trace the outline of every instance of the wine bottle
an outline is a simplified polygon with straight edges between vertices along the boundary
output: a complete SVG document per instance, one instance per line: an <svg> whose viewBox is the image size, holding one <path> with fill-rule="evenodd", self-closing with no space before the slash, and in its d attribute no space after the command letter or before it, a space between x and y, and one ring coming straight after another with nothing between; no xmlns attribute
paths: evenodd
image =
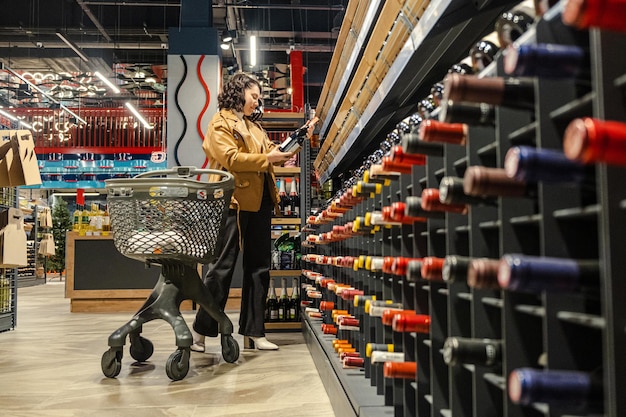
<svg viewBox="0 0 626 417"><path fill-rule="evenodd" d="M448 74L455 73L456 73L464 75L469 75L474 74L474 69L468 63L464 62L460 62L451 66L448 70ZM471 63L471 58L468 58L470 61ZM445 88L444 86L444 90L445 92Z"/></svg>
<svg viewBox="0 0 626 417"><path fill-rule="evenodd" d="M383 376L386 378L413 380L417 379L417 362L385 362L383 369Z"/></svg>
<svg viewBox="0 0 626 417"><path fill-rule="evenodd" d="M72 231L76 232L80 232L82 228L82 209L81 205L77 204L75 210L73 214L73 220Z"/></svg>
<svg viewBox="0 0 626 417"><path fill-rule="evenodd" d="M402 146L397 145L392 148L390 156L391 160L395 163L403 164L416 165L425 165L426 161L426 155L422 154L410 152L405 152Z"/></svg>
<svg viewBox="0 0 626 417"><path fill-rule="evenodd" d="M463 103L450 100L444 100L442 102L439 120L448 123L463 123L476 126L495 126L495 106L484 103Z"/></svg>
<svg viewBox="0 0 626 417"><path fill-rule="evenodd" d="M292 291L290 303L289 317L289 321L296 322L300 321L300 305L301 301L299 291L299 279L294 277L292 280Z"/></svg>
<svg viewBox="0 0 626 417"><path fill-rule="evenodd" d="M371 357L373 352L397 352L401 353L402 351L401 347L398 348L393 344L368 343L366 345L366 357Z"/></svg>
<svg viewBox="0 0 626 417"><path fill-rule="evenodd" d="M297 152L301 147L306 137L309 127L316 124L319 118L315 117L308 121L301 127L294 131L288 138L283 141L279 147L280 152L292 153Z"/></svg>
<svg viewBox="0 0 626 417"><path fill-rule="evenodd" d="M414 164L404 164L398 163L393 161L390 156L385 156L382 160L382 171L395 172L402 174L409 174L412 172L412 168ZM425 159L424 162L420 165L425 165Z"/></svg>
<svg viewBox="0 0 626 417"><path fill-rule="evenodd" d="M353 369L362 368L364 365L364 359L359 357L356 357L348 356L343 359L342 363L342 367L345 369Z"/></svg>
<svg viewBox="0 0 626 417"><path fill-rule="evenodd" d="M481 71L494 61L496 55L500 49L498 45L490 40L486 39L482 39L475 44L470 50L469 54L471 59L473 69L476 74Z"/></svg>
<svg viewBox="0 0 626 417"><path fill-rule="evenodd" d="M405 360L404 353L400 352L380 351L371 352L370 360L372 364L380 363L393 362L404 362Z"/></svg>
<svg viewBox="0 0 626 417"><path fill-rule="evenodd" d="M525 146L517 146L509 149L505 156L504 166L506 174L511 178L521 181L528 182L580 182L589 177L589 172L582 163L568 159L563 152L550 149L537 149Z"/></svg>
<svg viewBox="0 0 626 417"><path fill-rule="evenodd" d="M496 260L484 258L471 259L468 269L467 278L467 283L470 287L478 289L500 289L498 281L499 260Z"/></svg>
<svg viewBox="0 0 626 417"><path fill-rule="evenodd" d="M452 366L456 365L469 364L484 366L491 366L500 365L502 358L502 341L490 339L478 339L455 337L449 337L444 341L443 352L444 363Z"/></svg>
<svg viewBox="0 0 626 417"><path fill-rule="evenodd" d="M402 136L402 144L401 149L407 154L438 156L438 157L443 156L443 145L440 143L432 143L420 140L420 136L419 133L407 133ZM421 131L421 124L420 129Z"/></svg>
<svg viewBox="0 0 626 417"><path fill-rule="evenodd" d="M297 189L296 181L296 177L293 177L291 184L289 195L291 210L291 217L300 217L300 198Z"/></svg>
<svg viewBox="0 0 626 417"><path fill-rule="evenodd" d="M391 208L391 218L404 223L414 221L423 221L424 217L433 218L444 218L439 214L431 214L433 213L425 210L421 207L421 198L411 196L406 199L406 203L400 202L392 203ZM416 204L420 204L419 208L414 206Z"/></svg>
<svg viewBox="0 0 626 417"><path fill-rule="evenodd" d="M563 145L564 152L567 158L586 164L602 162L609 164L622 166L626 166L626 123L614 121L604 121L587 117L572 120L567 127L564 134Z"/></svg>
<svg viewBox="0 0 626 417"><path fill-rule="evenodd" d="M107 236L111 233L111 228L110 217L108 209L108 205L106 205L103 213L102 220L102 232L103 236Z"/></svg>
<svg viewBox="0 0 626 417"><path fill-rule="evenodd" d="M441 105L441 101L443 96L444 87L443 83L438 82L438 83L433 84L430 91L431 95L432 95L433 101L436 107L438 107Z"/></svg>
<svg viewBox="0 0 626 417"><path fill-rule="evenodd" d="M577 260L561 258L531 256L516 254L507 254L501 258L498 270L498 282L502 288L516 291L539 292L544 290L561 292L566 291L574 291L581 288L593 288L598 286L599 280L599 263L594 260Z"/></svg>
<svg viewBox="0 0 626 417"><path fill-rule="evenodd" d="M482 205L497 206L497 201L493 198L466 195L464 191L464 181L462 178L449 176L446 176L441 179L439 189L439 198L441 203L448 205L462 205L466 204L477 205Z"/></svg>
<svg viewBox="0 0 626 417"><path fill-rule="evenodd" d="M290 216L291 211L291 207L289 199L286 192L286 179L279 179L279 200L280 198L279 206L282 216Z"/></svg>
<svg viewBox="0 0 626 417"><path fill-rule="evenodd" d="M529 8L516 7L503 13L495 23L495 30L497 34L498 42L501 48L505 48L511 45L533 25L534 21L533 11Z"/></svg>
<svg viewBox="0 0 626 417"><path fill-rule="evenodd" d="M458 74L448 74L444 81L445 88L444 93L444 101L448 100L459 101L466 101L478 103L483 103L519 109L534 110L535 104L535 83L533 78L510 78L498 77L480 78L473 76L465 76Z"/></svg>
<svg viewBox="0 0 626 417"><path fill-rule="evenodd" d="M507 384L509 397L514 404L531 405L535 403L545 403L549 405L558 406L575 409L588 409L601 411L603 407L603 388L601 378L594 374L579 371L561 370L541 370L529 368L519 368L512 371L509 375Z"/></svg>
<svg viewBox="0 0 626 417"><path fill-rule="evenodd" d="M450 204L442 203L440 199L440 194L439 189L431 188L427 188L422 191L421 200L421 204L423 209L427 211L435 211L455 213L463 214L467 214L468 208L466 204Z"/></svg>
<svg viewBox="0 0 626 417"><path fill-rule="evenodd" d="M430 118L431 113L435 110L436 106L432 97L432 95L429 95L428 97L422 100L418 103L418 113L423 119L427 119Z"/></svg>
<svg viewBox="0 0 626 417"><path fill-rule="evenodd" d="M267 316L266 320L270 322L277 322L279 317L278 312L279 312L278 301L276 294L274 283L274 279L270 279L270 286L268 292L268 297L266 303L266 312L267 310L266 316Z"/></svg>
<svg viewBox="0 0 626 417"><path fill-rule="evenodd" d="M403 217L416 218L443 219L445 218L445 213L440 211L429 211L425 210L422 206L422 198L417 196L408 196L403 204L400 202L392 204L392 211L400 212L404 206L404 213Z"/></svg>
<svg viewBox="0 0 626 417"><path fill-rule="evenodd" d="M422 278L421 273L422 260L412 260L408 262L406 270L406 277L407 281L411 282L415 282Z"/></svg>
<svg viewBox="0 0 626 417"><path fill-rule="evenodd" d="M447 255L444 259L442 270L442 277L444 281L449 282L467 282L467 275L469 268L470 263L472 258L459 256L455 255Z"/></svg>
<svg viewBox="0 0 626 417"><path fill-rule="evenodd" d="M400 314L396 314L393 318L392 325L392 329L397 332L406 332L429 333L430 329L430 316L421 314L410 314L404 315Z"/></svg>
<svg viewBox="0 0 626 417"><path fill-rule="evenodd" d="M507 52L504 57L504 70L507 74L515 76L534 76L548 78L555 78L559 79L576 77L580 71L582 62L585 55L583 49L577 46L570 45L548 44L525 44L521 45L513 44L507 48Z"/></svg>
<svg viewBox="0 0 626 417"><path fill-rule="evenodd" d="M481 166L469 166L465 172L463 182L465 194L473 196L481 196L524 197L532 197L536 195L536 190L529 186L524 182L509 177L504 169L496 168L489 168Z"/></svg>
<svg viewBox="0 0 626 417"><path fill-rule="evenodd" d="M442 271L444 260L444 258L430 257L424 257L422 261L421 267L420 274L423 279L434 281L443 281Z"/></svg>
<svg viewBox="0 0 626 417"><path fill-rule="evenodd" d="M286 283L286 278L283 277L281 280L281 293L280 298L278 302L278 321L286 321L288 316L289 307L289 300L287 292Z"/></svg>
<svg viewBox="0 0 626 417"><path fill-rule="evenodd" d="M626 32L626 25L624 25L626 17L626 4L621 0L567 0L562 13L562 21L567 25L573 26L578 29L585 29L595 27L622 32Z"/></svg>
<svg viewBox="0 0 626 417"><path fill-rule="evenodd" d="M465 145L468 137L468 125L461 123L446 123L433 120L426 120L420 125L419 132L419 139L424 142L428 142L447 143L459 145Z"/></svg>

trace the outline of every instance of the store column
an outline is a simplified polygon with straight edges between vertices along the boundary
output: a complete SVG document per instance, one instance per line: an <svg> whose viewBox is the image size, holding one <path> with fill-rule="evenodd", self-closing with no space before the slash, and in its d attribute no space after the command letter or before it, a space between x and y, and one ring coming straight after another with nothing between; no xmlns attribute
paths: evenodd
<svg viewBox="0 0 626 417"><path fill-rule="evenodd" d="M212 25L212 3L205 0L181 0L181 12L180 27L169 29L167 109L167 155L168 167L192 165L198 167L203 167L205 163L204 153L201 151L202 141L211 117L217 110L217 97L221 82L221 59L218 48L218 32Z"/></svg>

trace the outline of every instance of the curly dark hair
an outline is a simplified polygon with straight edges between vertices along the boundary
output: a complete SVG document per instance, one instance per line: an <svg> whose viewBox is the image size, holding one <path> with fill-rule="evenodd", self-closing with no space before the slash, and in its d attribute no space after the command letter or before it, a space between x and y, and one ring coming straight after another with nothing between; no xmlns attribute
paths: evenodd
<svg viewBox="0 0 626 417"><path fill-rule="evenodd" d="M260 83L251 76L242 72L236 74L224 85L223 90L218 96L218 109L232 109L241 112L243 109L245 102L245 95L244 91L256 85L261 92L262 89Z"/></svg>

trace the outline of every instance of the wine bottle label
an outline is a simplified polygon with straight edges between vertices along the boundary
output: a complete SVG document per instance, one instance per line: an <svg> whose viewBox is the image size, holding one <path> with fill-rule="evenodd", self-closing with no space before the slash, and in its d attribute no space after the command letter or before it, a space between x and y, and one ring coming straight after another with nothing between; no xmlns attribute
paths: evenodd
<svg viewBox="0 0 626 417"><path fill-rule="evenodd" d="M404 353L400 352L373 351L371 354L371 363L373 364L377 363L392 362L402 362L405 360Z"/></svg>

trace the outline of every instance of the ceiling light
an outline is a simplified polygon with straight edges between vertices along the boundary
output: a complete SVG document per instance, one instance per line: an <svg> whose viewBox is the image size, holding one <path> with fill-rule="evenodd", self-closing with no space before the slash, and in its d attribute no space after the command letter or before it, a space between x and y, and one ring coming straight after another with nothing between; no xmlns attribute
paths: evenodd
<svg viewBox="0 0 626 417"><path fill-rule="evenodd" d="M230 44L228 43L223 43L220 45L221 49L226 50L228 50L230 48Z"/></svg>
<svg viewBox="0 0 626 417"><path fill-rule="evenodd" d="M125 103L126 106L137 119L143 124L145 128L150 129L154 128L142 117L142 116L132 105L129 101Z"/></svg>
<svg viewBox="0 0 626 417"><path fill-rule="evenodd" d="M83 61L88 62L89 62L89 59L77 45L66 37L63 33L59 32L56 32L56 35L74 51Z"/></svg>
<svg viewBox="0 0 626 417"><path fill-rule="evenodd" d="M96 71L95 73L96 77L97 77L107 85L115 94L119 94L120 92L119 88L113 84L110 80L103 76L100 72Z"/></svg>
<svg viewBox="0 0 626 417"><path fill-rule="evenodd" d="M76 114L70 110L49 94L41 89L36 85L25 78L20 74L14 70L10 68L6 67L5 69L10 72L24 82L39 92L54 103L59 105L59 107L67 112L74 117L83 124L87 124L87 122Z"/></svg>
<svg viewBox="0 0 626 417"><path fill-rule="evenodd" d="M13 115L3 110L0 110L0 115L2 115L10 119L10 120L19 122L22 125L28 129L32 129L32 125L19 119Z"/></svg>
<svg viewBox="0 0 626 417"><path fill-rule="evenodd" d="M250 65L251 67L255 67L257 62L257 38L255 35L251 35L253 36L250 36Z"/></svg>

